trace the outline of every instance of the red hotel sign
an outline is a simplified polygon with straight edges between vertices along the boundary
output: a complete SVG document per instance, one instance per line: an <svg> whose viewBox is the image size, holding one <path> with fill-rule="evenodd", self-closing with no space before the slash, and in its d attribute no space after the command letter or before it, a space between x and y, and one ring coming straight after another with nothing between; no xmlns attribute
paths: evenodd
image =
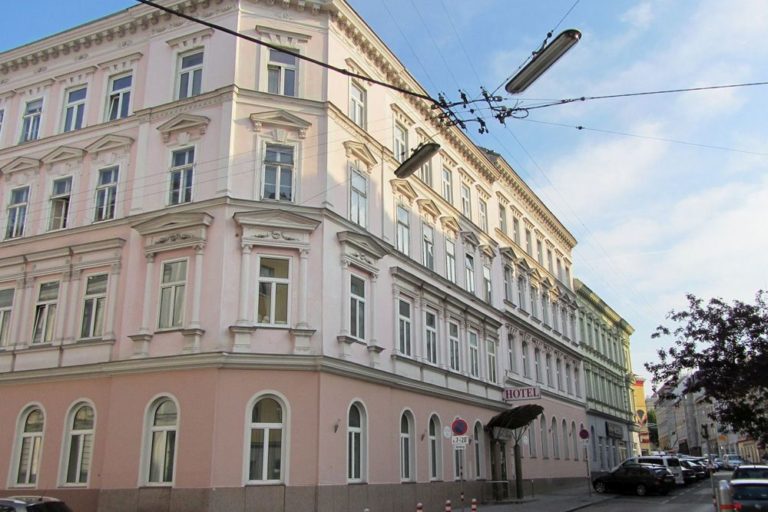
<svg viewBox="0 0 768 512"><path fill-rule="evenodd" d="M505 388L503 391L503 400L506 402L512 402L529 400L540 399L541 397L541 388L537 386L535 387L527 387Z"/></svg>

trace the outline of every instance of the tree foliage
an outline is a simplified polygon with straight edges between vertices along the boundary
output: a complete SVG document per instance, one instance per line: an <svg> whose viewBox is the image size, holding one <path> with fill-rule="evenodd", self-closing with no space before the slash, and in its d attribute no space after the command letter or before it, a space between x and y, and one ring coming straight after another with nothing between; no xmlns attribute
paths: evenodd
<svg viewBox="0 0 768 512"><path fill-rule="evenodd" d="M676 324L673 328L658 326L652 338L671 338L671 346L658 350L659 362L645 364L646 369L653 374L655 382L664 384L659 391L660 398L674 398L676 393L694 393L700 391L714 404L713 418L722 425L764 441L768 440L768 306L766 302L768 292L760 290L756 295L754 305L735 300L731 305L718 298L710 299L707 303L691 294L687 295L688 310L670 312L667 318Z"/></svg>

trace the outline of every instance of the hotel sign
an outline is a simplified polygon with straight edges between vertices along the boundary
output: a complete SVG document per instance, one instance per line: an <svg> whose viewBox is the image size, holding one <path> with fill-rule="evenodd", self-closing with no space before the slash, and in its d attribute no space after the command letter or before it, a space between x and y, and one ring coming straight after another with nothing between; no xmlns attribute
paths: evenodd
<svg viewBox="0 0 768 512"><path fill-rule="evenodd" d="M504 388L503 393L503 400L506 402L514 402L541 399L541 389L537 386L532 387L520 387Z"/></svg>

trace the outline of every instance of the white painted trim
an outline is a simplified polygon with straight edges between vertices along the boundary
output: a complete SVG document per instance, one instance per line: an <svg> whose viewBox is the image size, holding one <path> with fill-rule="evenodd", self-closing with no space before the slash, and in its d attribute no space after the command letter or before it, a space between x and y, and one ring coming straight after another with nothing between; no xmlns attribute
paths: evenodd
<svg viewBox="0 0 768 512"><path fill-rule="evenodd" d="M260 391L251 397L245 408L244 422L244 430L242 468L242 486L255 485L273 485L278 483L287 486L289 485L291 422L291 412L290 403L285 395L279 391L272 389L268 389ZM283 409L282 435L281 452L281 478L278 480L249 480L250 446L251 425L252 411L256 403L263 398L269 398L276 399Z"/></svg>
<svg viewBox="0 0 768 512"><path fill-rule="evenodd" d="M172 393L158 393L151 398L146 405L143 417L142 440L139 464L138 479L137 486L158 487L173 487L175 483L178 455L180 443L181 419L181 410L178 399ZM157 404L163 399L168 399L172 401L176 407L177 418L175 429L176 436L175 437L173 470L173 477L171 482L149 482L149 465L151 461L151 444L152 438L151 434L152 420L152 416L157 408Z"/></svg>

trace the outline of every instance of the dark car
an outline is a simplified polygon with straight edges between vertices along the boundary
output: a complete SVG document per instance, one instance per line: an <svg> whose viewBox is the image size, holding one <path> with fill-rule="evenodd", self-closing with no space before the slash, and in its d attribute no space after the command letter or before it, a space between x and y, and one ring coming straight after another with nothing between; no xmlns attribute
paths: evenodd
<svg viewBox="0 0 768 512"><path fill-rule="evenodd" d="M735 469L731 477L731 481L745 479L768 479L768 465L742 465Z"/></svg>
<svg viewBox="0 0 768 512"><path fill-rule="evenodd" d="M0 512L72 512L72 510L62 501L55 498L40 496L15 496L11 497L0 497Z"/></svg>
<svg viewBox="0 0 768 512"><path fill-rule="evenodd" d="M695 461L691 460L681 460L681 465L685 468L690 469L694 474L695 480L699 480L703 479L707 477L707 469Z"/></svg>
<svg viewBox="0 0 768 512"><path fill-rule="evenodd" d="M684 484L687 485L695 481L696 481L696 476L694 470L682 463L685 461L681 461L681 467Z"/></svg>
<svg viewBox="0 0 768 512"><path fill-rule="evenodd" d="M667 468L663 466L643 464L625 464L610 473L599 477L593 480L593 486L596 492L603 493L608 491L625 492L631 492L643 497L649 492L657 492L661 494L667 494L675 485L675 478Z"/></svg>
<svg viewBox="0 0 768 512"><path fill-rule="evenodd" d="M763 512L768 509L768 479L744 479L742 480L731 481L731 489L733 505L739 510L743 512L754 512L758 511Z"/></svg>

